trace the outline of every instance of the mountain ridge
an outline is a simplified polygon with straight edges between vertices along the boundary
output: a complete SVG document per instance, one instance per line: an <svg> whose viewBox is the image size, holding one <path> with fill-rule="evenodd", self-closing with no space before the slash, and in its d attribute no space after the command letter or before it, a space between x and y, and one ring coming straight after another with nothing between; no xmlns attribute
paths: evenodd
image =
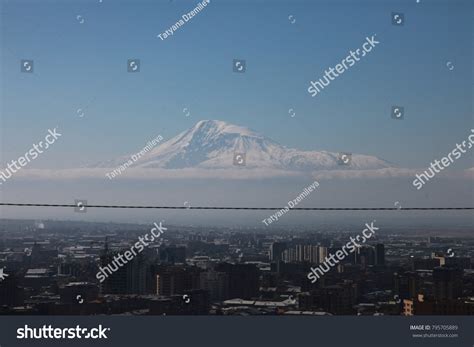
<svg viewBox="0 0 474 347"><path fill-rule="evenodd" d="M182 132L152 149L133 163L132 167L143 168L179 169L190 168L215 169L236 168L234 157L239 154L245 156L245 166L236 166L240 169L262 168L295 171L333 170L334 169L370 170L395 167L387 161L374 156L359 154L352 154L347 165L341 165L340 153L325 151L309 151L286 147L267 137L246 127L232 124L218 120L201 120L192 127ZM97 164L91 167L116 167L129 160L131 155L128 155Z"/></svg>

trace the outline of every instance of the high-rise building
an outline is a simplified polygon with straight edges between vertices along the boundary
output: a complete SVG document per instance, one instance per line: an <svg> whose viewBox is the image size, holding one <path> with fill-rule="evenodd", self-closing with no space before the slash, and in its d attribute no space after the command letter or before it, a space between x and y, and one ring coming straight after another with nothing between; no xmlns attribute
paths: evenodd
<svg viewBox="0 0 474 347"><path fill-rule="evenodd" d="M311 263L315 264L319 263L319 246L314 245L312 246L311 247Z"/></svg>
<svg viewBox="0 0 474 347"><path fill-rule="evenodd" d="M172 264L179 263L185 263L186 261L186 247L182 246L168 246L166 247L162 247L159 252L160 256L160 261L164 263L168 263Z"/></svg>
<svg viewBox="0 0 474 347"><path fill-rule="evenodd" d="M456 299L462 296L463 285L462 276L463 272L461 269L453 267L438 267L433 270L433 293L436 300L452 299Z"/></svg>
<svg viewBox="0 0 474 347"><path fill-rule="evenodd" d="M327 255L328 257L328 248L323 246L319 246L318 251L318 255L319 259L318 263L324 263L326 260Z"/></svg>
<svg viewBox="0 0 474 347"><path fill-rule="evenodd" d="M257 296L259 291L259 281L260 273L257 267L253 264L237 264L221 263L216 266L215 270L219 272L223 272L227 274L228 278L228 298L234 298L249 299Z"/></svg>
<svg viewBox="0 0 474 347"><path fill-rule="evenodd" d="M226 273L213 271L208 271L200 273L200 288L209 292L209 296L211 301L222 301L228 298L228 277Z"/></svg>
<svg viewBox="0 0 474 347"><path fill-rule="evenodd" d="M165 296L169 296L182 293L185 291L184 270L179 268L169 268L162 270L158 271L156 278L157 286L156 284L157 291L157 295Z"/></svg>
<svg viewBox="0 0 474 347"><path fill-rule="evenodd" d="M296 261L299 262L303 262L304 258L303 245L299 244L295 246L295 251Z"/></svg>
<svg viewBox="0 0 474 347"><path fill-rule="evenodd" d="M24 288L20 286L19 280L15 274L10 274L6 279L0 282L0 305L14 306L18 306L23 305L24 301Z"/></svg>
<svg viewBox="0 0 474 347"><path fill-rule="evenodd" d="M117 253L106 250L101 257L101 264L100 271L108 275L102 283L101 288L102 293L107 294L145 294L147 286L146 287L147 272L149 266L145 260L145 257L141 254L139 254L129 261L121 266L119 264L116 259Z"/></svg>
<svg viewBox="0 0 474 347"><path fill-rule="evenodd" d="M293 263L297 261L296 253L296 249L294 248L290 248L288 249L284 250L281 256L281 260L286 263Z"/></svg>
<svg viewBox="0 0 474 347"><path fill-rule="evenodd" d="M156 279L157 295L170 296L177 294L182 294L186 291L197 289L199 289L200 269L193 267L164 266L163 266L160 266L157 272Z"/></svg>
<svg viewBox="0 0 474 347"><path fill-rule="evenodd" d="M309 262L315 264L319 263L319 247L315 245L306 245L298 244L293 247L288 248L283 251L280 259L286 263L305 262Z"/></svg>
<svg viewBox="0 0 474 347"><path fill-rule="evenodd" d="M421 284L421 280L416 272L410 272L399 273L395 273L393 279L394 289L394 293L398 295L400 299L409 298L414 298L418 294Z"/></svg>
<svg viewBox="0 0 474 347"><path fill-rule="evenodd" d="M364 245L365 246L358 247L354 253L355 255L355 263L358 264L362 265L364 268L371 265L375 265L375 252L374 248L370 246Z"/></svg>
<svg viewBox="0 0 474 347"><path fill-rule="evenodd" d="M375 245L375 265L381 266L385 265L385 249L384 244L379 243Z"/></svg>
<svg viewBox="0 0 474 347"><path fill-rule="evenodd" d="M282 253L286 250L287 246L288 245L284 242L275 242L271 245L270 252L270 260L273 261L277 261L282 260Z"/></svg>

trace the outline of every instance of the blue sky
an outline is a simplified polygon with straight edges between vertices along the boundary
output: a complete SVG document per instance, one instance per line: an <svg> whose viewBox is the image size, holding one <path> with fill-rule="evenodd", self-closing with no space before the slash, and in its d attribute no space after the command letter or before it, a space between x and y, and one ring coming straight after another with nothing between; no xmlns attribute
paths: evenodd
<svg viewBox="0 0 474 347"><path fill-rule="evenodd" d="M361 1L214 1L172 36L163 41L156 37L196 6L197 1L40 1L2 1L1 40L0 49L2 94L1 98L2 164L16 158L45 136L47 129L58 126L63 134L62 140L30 167L76 167L80 164L112 158L141 149L146 142L160 134L167 139L188 128L201 119L217 119L250 127L289 147L361 153L377 156L404 167L425 167L434 159L444 156L459 142L466 138L473 125L472 2L457 0ZM381 43L361 61L335 80L314 99L308 93L309 80L321 77L326 69L335 65L374 33ZM405 119L399 122L390 118L391 105L405 106ZM126 73L126 63L129 58L141 59L141 73ZM232 73L232 60L236 58L247 60L247 73ZM20 59L34 59L35 74L20 73ZM390 12L404 12L406 20L405 26L392 26ZM474 167L471 152L456 163L458 169ZM85 109L85 118L79 118L76 112L79 107ZM296 118L289 117L289 108L295 109ZM191 116L185 117L182 108L189 108ZM451 72L446 65L450 60L455 68ZM288 18L291 14L297 20L293 25ZM76 16L82 16L84 23L80 24Z"/></svg>

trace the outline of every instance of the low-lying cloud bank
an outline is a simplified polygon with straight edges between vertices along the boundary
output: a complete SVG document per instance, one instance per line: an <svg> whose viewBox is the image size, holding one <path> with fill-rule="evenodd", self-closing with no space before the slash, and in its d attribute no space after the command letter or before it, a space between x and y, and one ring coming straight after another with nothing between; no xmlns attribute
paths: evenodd
<svg viewBox="0 0 474 347"><path fill-rule="evenodd" d="M413 169L387 168L371 170L323 170L308 172L267 169L216 169L212 170L204 169L166 169L130 168L112 180L135 179L232 179L238 180L255 179L280 178L305 177L319 179L355 179L362 178L366 179L412 177L421 172L425 169ZM77 169L63 169L59 170L41 169L29 169L21 170L15 173L15 177L23 179L46 180L108 179L106 173L111 170L107 168L81 168ZM474 178L474 167L466 170L458 171L441 172L438 176L450 178Z"/></svg>

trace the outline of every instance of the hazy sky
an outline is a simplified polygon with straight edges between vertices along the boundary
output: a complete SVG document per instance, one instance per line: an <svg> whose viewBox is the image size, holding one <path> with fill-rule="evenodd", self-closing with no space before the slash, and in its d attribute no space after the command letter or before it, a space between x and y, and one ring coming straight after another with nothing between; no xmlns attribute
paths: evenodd
<svg viewBox="0 0 474 347"><path fill-rule="evenodd" d="M473 4L469 1L414 1L214 1L171 36L163 41L156 37L196 6L197 1L8 1L2 0L0 59L2 91L1 104L1 121L2 163L15 159L44 137L48 128L58 126L64 137L29 168L76 167L83 163L104 160L140 150L146 142L160 134L167 139L188 128L201 119L218 119L252 128L289 147L372 154L403 167L424 167L431 161L444 155L467 136L473 126L472 109L472 24ZM326 68L334 66L374 33L380 42L367 56L339 77L313 99L307 91L310 80L322 77ZM246 59L248 70L243 74L232 73L232 59ZM406 115L403 121L390 119L392 105L405 106ZM34 59L34 74L20 73L20 59ZM141 59L140 73L127 73L126 65L129 58ZM404 26L391 25L391 12L404 12L406 21ZM472 153L458 161L455 167L461 169L474 166ZM86 115L81 119L76 112L81 107ZM297 115L292 119L287 111L292 107ZM182 108L188 108L192 116L186 118ZM448 70L447 61L453 62L454 70Z"/></svg>

